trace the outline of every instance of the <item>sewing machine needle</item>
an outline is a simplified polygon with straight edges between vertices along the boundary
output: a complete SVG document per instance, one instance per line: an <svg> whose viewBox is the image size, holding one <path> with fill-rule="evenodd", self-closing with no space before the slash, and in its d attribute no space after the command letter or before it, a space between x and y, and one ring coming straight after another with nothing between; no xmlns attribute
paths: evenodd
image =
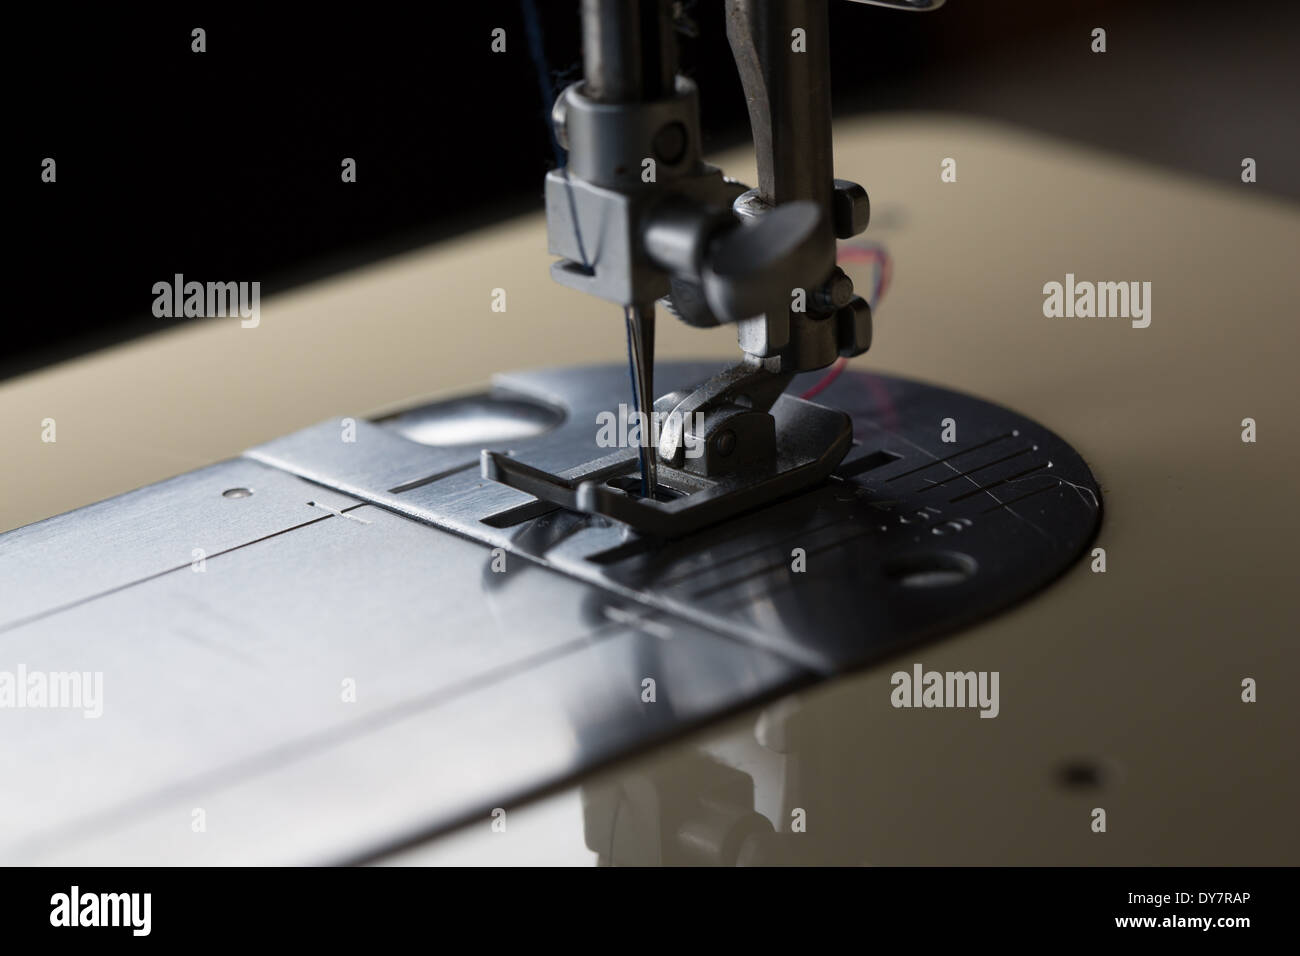
<svg viewBox="0 0 1300 956"><path fill-rule="evenodd" d="M657 493L657 452L652 443L651 417L654 411L653 366L655 316L653 304L625 306L629 353L636 409L640 416L641 426L640 456L642 473L642 495L654 501Z"/></svg>

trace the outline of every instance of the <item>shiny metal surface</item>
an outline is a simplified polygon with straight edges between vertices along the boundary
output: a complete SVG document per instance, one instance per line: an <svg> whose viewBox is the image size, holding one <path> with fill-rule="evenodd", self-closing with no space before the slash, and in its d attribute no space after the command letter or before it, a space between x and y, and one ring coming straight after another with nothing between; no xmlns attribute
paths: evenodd
<svg viewBox="0 0 1300 956"><path fill-rule="evenodd" d="M432 446L479 445L484 442L516 441L548 432L563 420L563 413L532 400L517 399L507 394L490 393L470 396L423 406L390 417L384 424L413 441Z"/></svg>
<svg viewBox="0 0 1300 956"><path fill-rule="evenodd" d="M832 482L671 543L647 543L607 520L555 511L524 494L478 477L469 450L421 449L422 462L409 461L400 477L437 473L446 476L394 492L388 450L396 438L371 425L351 448L341 447L326 424L252 450L250 456L431 524L529 558L646 606L672 611L825 674L871 662L906 642L964 625L1024 597L1053 579L1081 552L1100 520L1100 495L1086 465L1060 438L1038 424L988 402L905 380L851 373L841 376L818 399L851 414L855 444ZM524 464L560 475L598 457L596 416L624 389L625 369L610 366L517 373L498 377L497 386L565 410L565 422L545 436L496 447ZM663 363L657 371L665 391L689 388L718 371L707 363ZM370 477L362 447L385 450ZM944 442L945 419L958 423L954 442ZM798 548L808 570L794 570ZM410 455L393 449L393 460Z"/></svg>
<svg viewBox="0 0 1300 956"><path fill-rule="evenodd" d="M290 475L245 459L235 459L175 477L91 506L57 516L0 535L0 634L18 624L169 571L188 568L197 558L196 549L209 558L253 541L327 518L328 513L309 505L309 500L338 510L357 504L357 500L306 483ZM242 489L252 494L228 497L223 492Z"/></svg>
<svg viewBox="0 0 1300 956"><path fill-rule="evenodd" d="M323 519L209 558L203 574L184 566L18 627L0 637L0 670L102 672L103 716L91 720L72 710L27 709L3 712L0 765L24 768L0 789L0 859L7 863L334 862L359 857L476 814L805 676L788 662L661 613L647 611L513 556L495 573L488 549L369 506ZM647 677L660 687L654 703L642 701ZM190 830L195 809L204 811L207 832ZM171 517L182 528L189 516L179 507Z"/></svg>
<svg viewBox="0 0 1300 956"><path fill-rule="evenodd" d="M857 447L826 485L668 545L634 537L610 522L545 506L477 476L475 444L425 445L401 434L410 422L438 416L417 410L376 423L335 419L252 450L247 460L227 462L1 536L9 624L0 637L0 672L99 673L103 682L102 717L46 707L4 711L0 765L24 768L0 792L0 859L9 862L334 862L378 857L732 710L853 667L991 612L1042 585L1074 559L1099 517L1095 487L1078 457L1050 432L997 406L902 380L846 374L823 394L854 417ZM493 393L552 409L553 431L497 445L525 462L560 472L595 453L596 414L626 383L626 369L613 366L502 375ZM722 821L696 821L686 794L687 853L727 859L741 852L730 828L756 822L742 807ZM658 370L672 390L709 378L714 364L673 363ZM963 442L945 449L934 427L941 410L963 422ZM803 551L808 570L791 569L794 548Z"/></svg>

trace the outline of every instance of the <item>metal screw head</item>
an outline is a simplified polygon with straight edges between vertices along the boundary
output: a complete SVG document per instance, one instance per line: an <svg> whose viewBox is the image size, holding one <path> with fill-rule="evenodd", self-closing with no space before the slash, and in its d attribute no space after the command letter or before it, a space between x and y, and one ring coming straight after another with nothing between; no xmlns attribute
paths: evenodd
<svg viewBox="0 0 1300 956"><path fill-rule="evenodd" d="M676 164L682 160L687 150L688 136L686 128L681 122L674 121L665 125L654 136L652 147L659 161L671 166Z"/></svg>
<svg viewBox="0 0 1300 956"><path fill-rule="evenodd" d="M567 98L569 91L579 84L575 83L566 88L556 99L551 109L551 121L557 141L563 149L568 150L569 146L566 123L567 113Z"/></svg>
<svg viewBox="0 0 1300 956"><path fill-rule="evenodd" d="M837 325L837 344L839 355L846 357L853 357L869 350L872 338L872 315L868 303L859 296L854 295L847 305L836 311L835 318Z"/></svg>
<svg viewBox="0 0 1300 956"><path fill-rule="evenodd" d="M836 238L847 239L862 233L867 228L870 217L870 203L868 195L863 187L851 181L836 178L833 183L832 206L832 219Z"/></svg>
<svg viewBox="0 0 1300 956"><path fill-rule="evenodd" d="M245 498L250 496L254 493L250 489L241 487L236 487L227 489L222 493L223 497L232 498Z"/></svg>
<svg viewBox="0 0 1300 956"><path fill-rule="evenodd" d="M814 298L818 307L826 311L836 311L849 304L853 297L854 287L850 277L837 267L822 288L816 290Z"/></svg>
<svg viewBox="0 0 1300 956"><path fill-rule="evenodd" d="M720 433L714 438L713 442L715 450L720 456L724 457L728 456L734 451L736 444L736 437L735 432L729 429Z"/></svg>

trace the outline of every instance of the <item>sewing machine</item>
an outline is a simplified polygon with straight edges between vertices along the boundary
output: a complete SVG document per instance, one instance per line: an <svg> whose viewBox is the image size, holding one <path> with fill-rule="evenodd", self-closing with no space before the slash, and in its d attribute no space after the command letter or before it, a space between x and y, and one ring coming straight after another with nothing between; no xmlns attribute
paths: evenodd
<svg viewBox="0 0 1300 956"><path fill-rule="evenodd" d="M585 78L558 96L554 124L569 161L546 176L547 232L556 282L619 306L628 332L628 364L500 373L488 388L366 417L333 418L224 461L0 536L4 658L39 673L100 675L95 709L27 707L5 726L5 761L35 768L4 793L0 853L15 862L117 862L151 854L188 862L332 862L361 860L482 816L608 761L750 705L870 663L993 614L1044 587L1080 557L1099 526L1101 496L1087 465L1062 437L1006 407L941 387L843 369L872 345L872 308L837 262L837 244L868 229L867 190L833 169L825 0L729 0L727 33L748 98L759 184L749 189L702 160L695 89L676 69L673 5L657 0L582 3ZM689 327L735 326L739 362L655 362L656 302ZM173 841L199 813L225 834L222 840ZM630 397L635 408L610 448L599 427ZM719 859L734 862L740 843L723 834Z"/></svg>

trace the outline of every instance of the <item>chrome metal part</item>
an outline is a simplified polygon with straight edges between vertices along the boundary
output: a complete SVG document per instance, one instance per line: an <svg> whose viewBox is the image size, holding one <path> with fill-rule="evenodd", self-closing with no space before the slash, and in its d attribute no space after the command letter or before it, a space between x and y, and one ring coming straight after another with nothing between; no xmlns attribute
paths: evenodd
<svg viewBox="0 0 1300 956"><path fill-rule="evenodd" d="M100 673L102 714L89 720L79 710L5 710L0 766L23 768L0 788L0 858L11 863L328 863L367 859L487 814L621 755L743 707L971 623L1037 590L1069 566L1088 544L1100 514L1097 487L1080 457L1048 429L1003 408L936 387L848 372L823 393L852 416L854 448L826 482L669 542L629 533L615 521L563 508L479 476L480 448L558 476L599 457L595 418L627 379L623 365L507 374L486 394L448 399L344 431L336 419L260 446L246 455L0 536L0 672ZM727 787L726 808L680 806L683 859L745 859L764 852L742 794ZM719 371L716 365L671 363L656 370L664 388L687 394ZM221 839L187 839L193 808L203 807ZM959 442L943 443L936 424L947 415L962 423ZM635 470L635 450L622 448L605 467Z"/></svg>
<svg viewBox="0 0 1300 956"><path fill-rule="evenodd" d="M1046 584L1080 553L1100 519L1100 497L1086 464L1059 437L1023 416L971 396L900 379L847 371L819 396L850 415L852 447L827 481L672 540L632 534L616 519L576 511L580 484L635 473L636 449L605 450L597 444L598 418L626 380L626 368L617 365L499 375L495 386L515 400L531 398L564 414L563 423L544 435L488 447L489 455L517 475L531 468L543 485L557 477L571 482L571 508L480 476L480 444L470 443L458 449L415 446L380 425L359 429L356 445L340 445L332 422L251 450L258 459L424 522L534 560L651 607L673 611L825 673L868 661L915 634L935 634L983 616ZM661 389L688 394L722 371L711 363L661 363L656 371ZM816 574L791 570L795 546L817 565ZM962 423L958 441L944 442L940 422L949 416ZM375 455L376 480L364 477L370 453ZM386 461L407 459L400 479ZM417 448L422 461L394 447ZM663 483L678 479L665 468Z"/></svg>
<svg viewBox="0 0 1300 956"><path fill-rule="evenodd" d="M625 307L635 404L641 414L660 407L653 390L652 302L666 298L672 312L694 327L735 322L747 377L772 380L752 390L772 393L764 403L737 402L707 392L674 398L680 414L707 416L700 433L708 451L700 463L680 460L682 426L670 427L677 444L642 446L642 501L629 503L602 488L575 489L559 477L548 484L557 501L579 497L606 515L616 511L643 532L654 513L695 507L677 502L658 508L656 472L661 466L711 478L746 473L743 498L727 505L710 489L707 507L674 517L663 526L693 531L706 513L727 514L802 486L816 470L781 476L790 459L778 457L777 422L767 411L791 375L863 353L871 343L871 313L846 274L835 266L835 240L865 229L870 207L865 190L851 181L834 178L831 148L827 0L727 0L726 30L748 100L760 185L748 192L702 161L696 87L677 72L672 4L665 0L583 0L584 80L563 91L552 112L558 136L569 149L568 166L547 174L546 195L549 248L561 259L551 267L555 280ZM539 472L488 457L483 474L524 481L542 494ZM820 461L836 457L843 447L833 429L828 444L813 457Z"/></svg>
<svg viewBox="0 0 1300 956"><path fill-rule="evenodd" d="M562 477L529 466L498 452L484 451L483 477L534 495L540 500L599 518L608 518L651 538L678 538L809 487L828 477L850 447L850 424L846 415L784 395L770 414L745 412L727 419L732 428L739 428L735 420L743 415L776 424L767 437L778 441L774 460L763 456L743 467L711 476L696 474L683 468L661 466L662 493L652 498L632 494L623 479L627 474L626 456L608 456L586 464ZM729 457L740 454L732 432L714 430L701 440L705 456ZM721 439L733 438L726 448Z"/></svg>

